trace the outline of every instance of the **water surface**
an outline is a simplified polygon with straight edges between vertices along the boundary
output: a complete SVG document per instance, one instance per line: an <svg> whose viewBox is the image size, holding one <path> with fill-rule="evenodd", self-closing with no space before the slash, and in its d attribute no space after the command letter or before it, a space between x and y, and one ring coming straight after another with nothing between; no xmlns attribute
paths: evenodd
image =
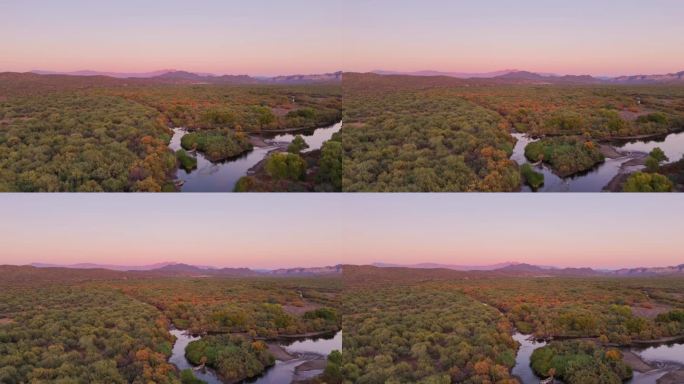
<svg viewBox="0 0 684 384"><path fill-rule="evenodd" d="M657 147L661 148L669 159L669 162L675 162L680 160L684 154L684 132L680 132L678 133L674 133L658 138L634 140L620 143L618 142L613 145L618 149L625 151L641 152L648 153Z"/></svg>
<svg viewBox="0 0 684 384"><path fill-rule="evenodd" d="M220 162L211 162L202 154L198 152L188 152L197 159L197 169L188 172L183 169L177 170L176 179L182 182L181 192L232 192L237 181L242 177L246 175L248 170L260 162L271 151L275 149L280 145L290 143L296 135L301 135L310 147L302 152L320 149L325 141L329 139L342 128L341 122L331 126L293 133L279 134L263 134L264 139L269 145L265 147L255 147L252 151L235 158ZM174 128L169 148L175 151L181 149L181 139L188 131L184 128Z"/></svg>
<svg viewBox="0 0 684 384"><path fill-rule="evenodd" d="M545 346L547 344L542 341L538 342L533 339L531 335L524 335L518 332L513 335L513 339L521 344L516 356L516 363L512 371L512 374L520 379L523 384L531 384L533 383L537 384L540 382L540 378L534 373L530 365L530 359L533 352L537 349Z"/></svg>
<svg viewBox="0 0 684 384"><path fill-rule="evenodd" d="M293 342L288 345L280 344L290 353L296 353L298 357L289 361L276 361L275 365L267 369L262 376L243 381L246 383L265 384L277 384L290 383L296 375L295 371L298 366L310 360L319 359L324 359L334 350L342 350L342 331L329 338L304 338ZM185 358L185 350L188 344L202 338L192 336L181 330L173 329L168 331L177 338L172 350L172 355L169 361L181 370L194 368L192 364ZM194 376L211 384L224 384L210 368L203 371L193 371ZM322 370L311 370L297 374L299 378L312 378L322 373Z"/></svg>

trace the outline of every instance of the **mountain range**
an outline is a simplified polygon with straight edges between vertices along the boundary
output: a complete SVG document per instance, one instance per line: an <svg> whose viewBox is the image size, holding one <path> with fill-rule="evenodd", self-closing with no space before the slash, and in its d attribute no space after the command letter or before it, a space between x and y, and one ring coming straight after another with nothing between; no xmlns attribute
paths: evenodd
<svg viewBox="0 0 684 384"><path fill-rule="evenodd" d="M150 72L136 73L104 72L86 70L70 72L62 72L39 70L34 70L30 73L41 75L60 75L85 77L100 76L121 79L145 79L156 82L180 84L301 84L321 82L337 82L341 81L342 72L319 74L303 74L269 77L254 77L246 75L217 75L209 73L197 73L179 70L163 70Z"/></svg>
<svg viewBox="0 0 684 384"><path fill-rule="evenodd" d="M560 75L549 73L537 73L528 71L512 69L481 73L453 72L444 72L428 70L422 71L406 72L379 70L372 71L372 73L383 75L398 75L432 77L433 76L440 76L464 79L490 79L510 82L531 83L558 83L591 84L655 84L684 83L684 71L675 73L665 74L641 75L610 77L597 77L589 75Z"/></svg>
<svg viewBox="0 0 684 384"><path fill-rule="evenodd" d="M29 265L38 268L94 269L108 270L126 272L143 272L147 274L170 276L208 276L231 277L246 277L267 276L280 277L332 275L341 273L341 266L335 266L304 268L296 268L268 270L257 270L246 268L219 268L208 266L200 266L171 262L163 262L154 264L139 266L129 266L102 264L85 263L65 265L38 263L33 263Z"/></svg>
<svg viewBox="0 0 684 384"><path fill-rule="evenodd" d="M589 268L561 268L549 266L542 266L513 262L508 262L491 265L475 266L454 265L433 263L426 263L407 265L380 263L374 263L373 266L383 268L402 268L425 269L444 269L460 271L483 271L498 272L517 275L554 276L562 275L567 276L609 276L638 277L657 276L684 275L684 264L676 266L664 267L648 267L628 268L612 270L601 270Z"/></svg>

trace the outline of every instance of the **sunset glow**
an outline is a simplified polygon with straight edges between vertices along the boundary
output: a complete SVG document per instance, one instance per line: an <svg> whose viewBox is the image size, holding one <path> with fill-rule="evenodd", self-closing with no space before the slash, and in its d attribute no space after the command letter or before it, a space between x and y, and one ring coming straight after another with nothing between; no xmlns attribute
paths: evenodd
<svg viewBox="0 0 684 384"><path fill-rule="evenodd" d="M378 69L402 71L433 70L467 72L483 72L507 69L520 69L547 73L609 75L667 73L684 70L684 26L681 22L684 3L674 0L635 1L606 0L600 2L581 0L571 2L532 0L520 1L498 0L485 2L438 0L415 1L411 0L290 1L258 0L144 1L92 2L83 0L47 1L0 1L0 71L28 71L37 69L59 71L93 70L127 72L142 72L173 68L199 72L263 75L330 72L340 70L365 72Z"/></svg>
<svg viewBox="0 0 684 384"><path fill-rule="evenodd" d="M345 36L344 70L364 72L378 69L404 71L432 70L466 72L483 72L512 69L561 74L621 75L648 73L668 73L684 70L684 36L684 25L680 22L684 11L684 3L676 0L658 0L646 2L633 0L614 0L600 1L580 0L571 2L534 0L517 1L499 0L482 2L437 0L418 1L408 0L377 0L373 1L355 1L347 9Z"/></svg>
<svg viewBox="0 0 684 384"><path fill-rule="evenodd" d="M340 69L339 45L336 41L339 35L339 28L333 16L342 3L301 0L290 2L266 0L232 1L204 0L190 2L177 0L164 1L152 0L140 1L94 2L82 0L48 1L0 1L0 71L28 71L37 69L59 71L91 70L125 72L139 72L173 69L224 74L278 75L283 74L332 72Z"/></svg>
<svg viewBox="0 0 684 384"><path fill-rule="evenodd" d="M684 201L676 196L618 195L459 195L457 199L452 195L275 195L7 195L0 203L4 219L0 224L3 241L0 263L23 264L38 262L66 264L87 262L126 265L138 265L169 261L218 266L266 268L383 262L405 264L429 262L464 265L483 265L512 261L544 265L611 268L646 266L669 266L683 263L681 252L684 242L679 233Z"/></svg>

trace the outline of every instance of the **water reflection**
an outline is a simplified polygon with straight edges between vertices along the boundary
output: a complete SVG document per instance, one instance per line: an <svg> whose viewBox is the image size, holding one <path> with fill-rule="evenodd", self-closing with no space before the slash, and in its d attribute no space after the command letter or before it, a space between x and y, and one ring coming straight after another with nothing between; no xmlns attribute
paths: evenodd
<svg viewBox="0 0 684 384"><path fill-rule="evenodd" d="M615 143L614 146L619 149L625 151L632 151L648 153L657 147L661 148L669 159L669 162L674 162L680 160L684 154L684 132L680 132L667 135L663 137L643 140L635 140L619 143Z"/></svg>
<svg viewBox="0 0 684 384"><path fill-rule="evenodd" d="M623 157L616 159L606 159L605 162L586 172L564 178L559 177L547 166L543 164L535 165L532 168L537 172L544 174L544 184L537 192L600 192L620 171L621 165L631 159L627 157ZM518 140L514 148L511 159L521 165L528 162L524 154L525 148L528 144L539 140L527 137L525 134L517 133L511 135ZM523 185L521 190L524 192L532 192L532 190L528 185Z"/></svg>
<svg viewBox="0 0 684 384"><path fill-rule="evenodd" d="M532 383L539 383L540 380L533 371L530 365L531 354L537 349L545 346L547 344L542 341L538 342L533 339L531 335L524 335L520 333L515 333L512 338L521 344L516 357L516 363L512 371L512 374L520 379L523 384Z"/></svg>
<svg viewBox="0 0 684 384"><path fill-rule="evenodd" d="M340 331L328 338L306 338L297 340L287 345L281 343L281 347L297 357L288 361L277 360L275 365L267 369L263 375L244 381L244 383L267 384L280 384L292 382L296 375L299 379L312 378L322 373L322 369L318 369L296 372L297 367L309 361L316 360L325 360L333 350L342 350L342 332ZM172 350L172 355L169 359L170 363L174 364L179 370L192 369L193 365L185 358L185 350L189 343L202 338L192 336L181 330L173 329L168 331L177 338ZM212 370L208 369L204 371L192 371L196 377L210 384L224 384Z"/></svg>
<svg viewBox="0 0 684 384"><path fill-rule="evenodd" d="M242 177L246 175L248 170L260 162L271 151L278 148L279 144L286 144L291 142L297 134L301 134L309 146L304 152L312 151L321 148L324 142L330 140L334 134L343 127L341 122L329 127L319 128L295 133L262 135L269 146L263 147L258 147L247 153L236 158L214 163L210 161L203 155L197 152L191 154L197 158L197 169L190 172L180 169L176 172L176 179L182 182L181 192L232 192L237 181ZM181 149L181 139L188 131L183 128L175 128L169 146L174 151Z"/></svg>

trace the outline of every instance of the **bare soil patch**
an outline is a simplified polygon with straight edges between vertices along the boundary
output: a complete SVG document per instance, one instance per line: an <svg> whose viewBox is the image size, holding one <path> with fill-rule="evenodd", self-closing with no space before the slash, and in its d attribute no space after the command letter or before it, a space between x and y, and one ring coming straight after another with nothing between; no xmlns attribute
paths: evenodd
<svg viewBox="0 0 684 384"><path fill-rule="evenodd" d="M644 362L638 355L631 351L623 351L623 355L625 363L630 366L634 370L643 373L653 370L655 368Z"/></svg>
<svg viewBox="0 0 684 384"><path fill-rule="evenodd" d="M14 323L14 320L10 318L0 318L0 326L5 325L11 324Z"/></svg>
<svg viewBox="0 0 684 384"><path fill-rule="evenodd" d="M269 351L277 360L286 361L292 360L296 358L296 357L287 352L283 347L277 344L272 343L268 343L268 349Z"/></svg>
<svg viewBox="0 0 684 384"><path fill-rule="evenodd" d="M679 384L684 383L684 369L679 369L679 370L668 373L657 381L658 384Z"/></svg>
<svg viewBox="0 0 684 384"><path fill-rule="evenodd" d="M303 306L287 305L283 305L283 310L288 313L294 315L301 316L305 313L322 307L321 305L309 302L305 302Z"/></svg>
<svg viewBox="0 0 684 384"><path fill-rule="evenodd" d="M619 112L619 116L624 120L629 121L634 121L636 120L641 116L647 115L652 112L643 110L638 112L635 112L627 110L623 110Z"/></svg>
<svg viewBox="0 0 684 384"><path fill-rule="evenodd" d="M642 307L632 307L632 312L634 316L650 319L654 319L660 314L669 312L672 308L671 306L662 304L652 304L650 308Z"/></svg>

